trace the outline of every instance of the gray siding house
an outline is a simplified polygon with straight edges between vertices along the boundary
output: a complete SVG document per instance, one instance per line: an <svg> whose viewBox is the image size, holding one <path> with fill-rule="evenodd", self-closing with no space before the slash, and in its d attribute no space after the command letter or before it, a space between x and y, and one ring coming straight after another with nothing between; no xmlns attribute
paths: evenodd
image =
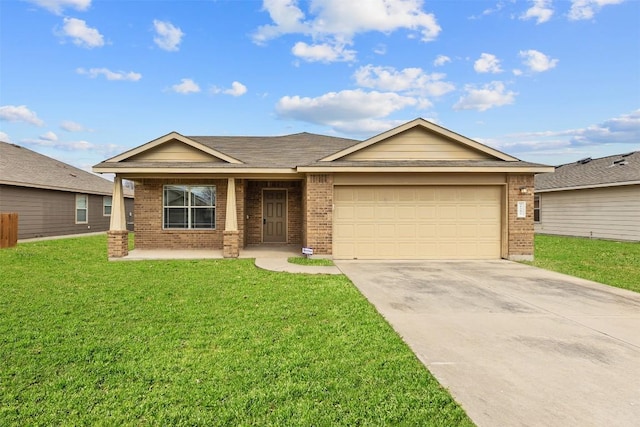
<svg viewBox="0 0 640 427"><path fill-rule="evenodd" d="M15 144L0 142L0 212L18 212L18 238L23 239L105 231L109 229L112 204L113 183L105 179ZM128 227L132 229L133 219L133 190L125 195L125 202Z"/></svg>
<svg viewBox="0 0 640 427"><path fill-rule="evenodd" d="M628 241L640 241L640 151L594 159L588 158L572 163L558 166L554 172L538 174L535 178L534 217L535 232L542 234L562 235Z"/></svg>

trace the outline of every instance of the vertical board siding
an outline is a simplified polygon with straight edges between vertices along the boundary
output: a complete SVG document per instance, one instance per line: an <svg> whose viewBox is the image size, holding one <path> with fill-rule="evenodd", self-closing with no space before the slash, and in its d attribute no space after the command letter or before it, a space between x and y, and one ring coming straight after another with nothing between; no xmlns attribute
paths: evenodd
<svg viewBox="0 0 640 427"><path fill-rule="evenodd" d="M16 246L17 242L18 228L18 213L0 213L0 248L8 248Z"/></svg>
<svg viewBox="0 0 640 427"><path fill-rule="evenodd" d="M633 241L640 241L640 185L625 186L538 193L540 197L540 221L534 225L537 233L618 240Z"/></svg>

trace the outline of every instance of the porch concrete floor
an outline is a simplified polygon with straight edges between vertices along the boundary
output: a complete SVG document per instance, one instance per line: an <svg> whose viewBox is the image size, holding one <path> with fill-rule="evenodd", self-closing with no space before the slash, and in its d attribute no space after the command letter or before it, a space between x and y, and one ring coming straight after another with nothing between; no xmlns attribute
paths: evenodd
<svg viewBox="0 0 640 427"><path fill-rule="evenodd" d="M180 250L160 249L147 250L137 249L133 249L126 257L118 258L110 258L110 260L119 261L152 260L191 259L220 259L224 257L221 249ZM239 258L285 258L297 256L301 256L301 245L250 245L245 248L240 250Z"/></svg>

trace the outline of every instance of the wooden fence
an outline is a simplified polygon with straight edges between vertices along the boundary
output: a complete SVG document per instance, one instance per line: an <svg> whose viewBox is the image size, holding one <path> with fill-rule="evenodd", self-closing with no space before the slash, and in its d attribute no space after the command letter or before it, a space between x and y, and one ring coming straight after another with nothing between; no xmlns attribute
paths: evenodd
<svg viewBox="0 0 640 427"><path fill-rule="evenodd" d="M0 213L0 248L6 248L13 247L17 245L18 232L18 213Z"/></svg>

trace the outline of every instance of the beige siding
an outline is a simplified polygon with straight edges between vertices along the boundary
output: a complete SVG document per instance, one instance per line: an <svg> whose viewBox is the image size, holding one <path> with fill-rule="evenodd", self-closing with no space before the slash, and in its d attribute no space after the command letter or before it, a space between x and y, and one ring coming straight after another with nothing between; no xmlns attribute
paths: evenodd
<svg viewBox="0 0 640 427"><path fill-rule="evenodd" d="M458 160L481 159L493 159L487 154L481 152L437 134L421 128L413 128L344 157L344 160L358 161L373 160Z"/></svg>
<svg viewBox="0 0 640 427"><path fill-rule="evenodd" d="M471 183L475 185L501 185L507 182L505 173L400 173L391 174L369 173L341 173L334 176L334 185L468 185Z"/></svg>
<svg viewBox="0 0 640 427"><path fill-rule="evenodd" d="M640 241L640 185L626 186L539 193L540 199L540 222L535 224L536 233L599 238L606 239Z"/></svg>
<svg viewBox="0 0 640 427"><path fill-rule="evenodd" d="M496 259L501 257L501 234L502 186L336 186L334 196L334 259Z"/></svg>
<svg viewBox="0 0 640 427"><path fill-rule="evenodd" d="M172 140L127 159L127 161L143 161L166 162L222 162L222 160L179 141Z"/></svg>

